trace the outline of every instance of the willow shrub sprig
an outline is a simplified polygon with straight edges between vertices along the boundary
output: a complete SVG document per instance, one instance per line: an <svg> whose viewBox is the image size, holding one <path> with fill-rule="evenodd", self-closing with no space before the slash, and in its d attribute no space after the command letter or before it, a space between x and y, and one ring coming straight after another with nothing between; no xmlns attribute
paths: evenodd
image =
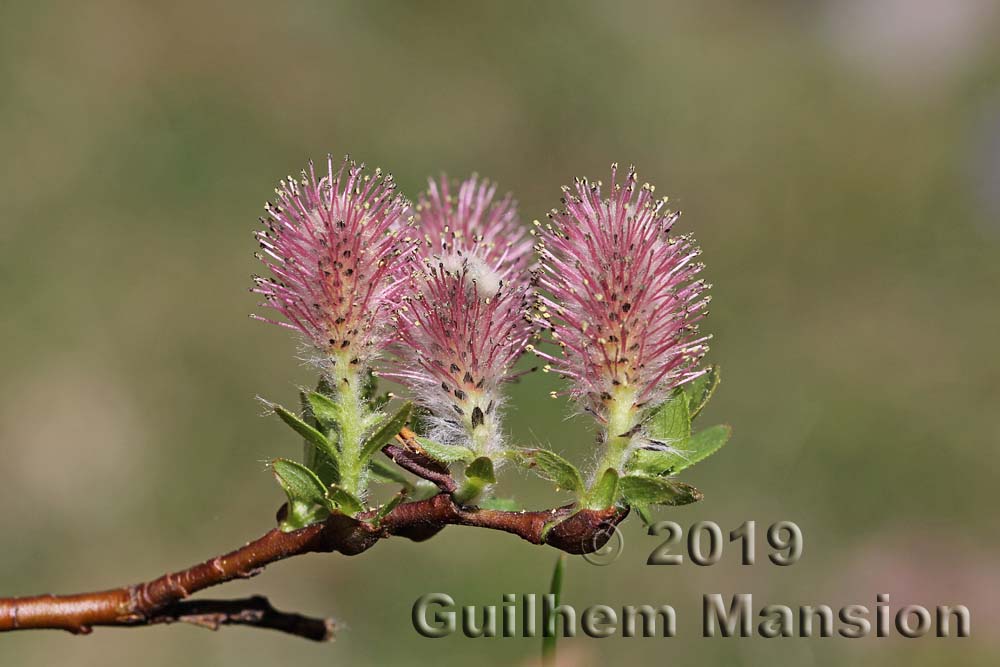
<svg viewBox="0 0 1000 667"><path fill-rule="evenodd" d="M333 638L335 621L279 611L263 597L224 600L186 599L197 591L254 575L273 562L305 553L335 552L354 557L393 535L422 542L448 526L497 530L571 554L591 553L605 545L614 527L634 509L648 522L651 505L680 505L701 499L701 493L675 476L726 444L730 428L718 425L693 433L691 425L719 384L718 368L702 364L709 338L698 331L709 301L694 238L672 233L678 215L630 170L621 184L614 166L608 186L581 178L563 192L562 206L527 235L510 195L497 199L495 185L474 176L454 185L446 177L432 181L414 206L398 193L391 176L347 160L337 166L330 157L319 174L312 163L299 177L282 180L256 234L269 277L255 277L253 290L274 315L253 317L296 331L319 377L315 388L302 389L299 411L267 403L304 441L304 460L274 459L270 468L287 496L278 527L232 551L144 582L81 594L0 598L0 631L56 628L84 635L97 625L137 627L182 621L213 628L233 624L273 629L322 642ZM506 384L521 376L514 366L526 351L536 351L549 370L568 381L564 393L597 423L597 449L574 453L594 464L584 472L548 447L525 448L509 441L503 423ZM576 496L573 502L531 512L493 498L500 463L512 460ZM380 377L397 382L407 403L379 390ZM369 492L373 483L391 483L400 489L388 498ZM558 592L559 567L552 588Z"/></svg>
<svg viewBox="0 0 1000 667"><path fill-rule="evenodd" d="M573 466L547 452L527 452L526 459L561 485L576 491L586 507L599 508L622 502L642 510L650 504L683 504L700 499L700 492L669 477L723 445L728 437L728 427L717 427L692 437L690 424L718 383L718 369L700 367L710 336L699 334L699 324L706 313L709 285L697 277L705 267L695 259L702 253L691 235L671 236L671 230L680 213L670 210L667 198L655 198L653 185L639 185L635 168L630 168L623 184L618 182L617 165L613 165L607 196L601 191L605 184L582 179L563 189L563 208L550 212L550 224L537 224L538 248L542 261L540 306L536 318L549 329L557 352L536 351L549 364L545 367L569 380L568 395L598 422L600 455L587 485Z"/></svg>
<svg viewBox="0 0 1000 667"><path fill-rule="evenodd" d="M526 350L536 328L532 318L531 241L517 217L516 207L510 196L494 201L496 186L473 176L459 184L457 196L451 196L447 178L430 182L428 192L421 195L416 209L415 233L423 238L416 267L407 279L403 306L396 315L398 343L393 347L394 359L384 376L405 385L423 411L420 421L426 432L416 439L430 456L447 463L467 463L465 484L455 496L464 503L473 500L494 479L494 460L504 454L505 440L501 422L505 398L502 385L517 378L512 367Z"/></svg>
<svg viewBox="0 0 1000 667"><path fill-rule="evenodd" d="M701 499L700 491L674 478L677 473L721 447L729 437L728 427L716 426L693 435L690 424L719 383L718 369L702 365L710 336L698 332L710 299L694 237L672 234L678 216L648 183L640 186L633 167L620 183L615 164L608 185L582 178L563 190L562 205L527 235L511 195L498 198L496 185L475 175L457 183L433 178L414 206L395 193L391 176L363 175L363 167L347 161L337 171L328 159L327 173L318 180L311 164L300 180L283 180L259 238L272 279L256 279L255 290L303 336L322 375L317 390L305 393L301 415L276 405L273 410L306 440L305 464L279 458L271 464L290 501L284 525L290 530L321 519L333 510L355 515L365 510L369 481L388 481L405 485L392 502L402 502L414 488L400 472L373 457L393 439L444 468L461 466L464 481L451 493L458 503L474 502L496 482L497 463L512 459L576 495L580 507L596 510L632 506L645 516L651 504L681 505ZM592 469L584 472L548 448L521 448L508 442L503 428L504 384L518 378L514 363L529 349L545 360L545 369L569 381L564 394L598 423L598 448ZM388 396L376 394L377 376L397 382L411 400L389 416L383 411ZM556 349L538 340L543 329Z"/></svg>
<svg viewBox="0 0 1000 667"><path fill-rule="evenodd" d="M403 283L399 279L415 246L403 239L407 201L397 193L393 178L379 170L367 175L363 166L346 159L338 168L328 157L325 174L318 178L313 163L296 179L289 177L276 188L277 200L266 205L265 229L256 234L261 250L258 256L274 277L255 277L253 291L264 297L264 304L284 317L283 321L253 316L297 331L305 344L307 357L322 373L317 390L303 393L304 412L298 416L282 406L272 405L275 412L305 439L305 465L281 458L273 462L274 472L289 495L288 528L296 528L322 518L334 508L352 515L362 510L372 457L405 425L410 411L407 405L390 418L380 410L385 400L376 396L373 364L392 339L392 314L401 302Z"/></svg>

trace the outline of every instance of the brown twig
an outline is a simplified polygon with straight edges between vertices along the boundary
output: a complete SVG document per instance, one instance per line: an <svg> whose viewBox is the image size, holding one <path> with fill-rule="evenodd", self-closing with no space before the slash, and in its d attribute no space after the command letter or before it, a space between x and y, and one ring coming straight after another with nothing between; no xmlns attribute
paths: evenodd
<svg viewBox="0 0 1000 667"><path fill-rule="evenodd" d="M581 510L568 506L542 511L500 511L457 505L449 493L442 493L425 500L401 504L376 523L374 511L365 512L354 518L336 512L324 521L293 532L285 532L275 529L243 547L183 570L143 583L97 592L72 595L47 595L0 599L0 631L35 629L60 629L79 634L88 634L93 626L141 626L178 620L191 621L200 614L187 612L182 601L196 592L239 578L253 577L269 564L297 555L315 552L337 552L354 555L364 552L380 540L396 535L418 541L428 539L448 525L461 525L504 531L518 536L534 544L546 544L573 554L588 553L600 548L610 536L610 528L626 518L628 509ZM237 611L234 615L213 616L200 624L215 627L222 624L237 623L288 630L288 626L277 627L278 621L289 622L289 616L263 613L258 622L251 622ZM327 632L320 639L330 639Z"/></svg>
<svg viewBox="0 0 1000 667"><path fill-rule="evenodd" d="M432 482L445 493L454 493L458 486L447 467L441 463L430 458L422 449L416 440L414 432L404 427L395 438L398 444L387 444L382 450L394 463L411 473Z"/></svg>
<svg viewBox="0 0 1000 667"><path fill-rule="evenodd" d="M248 598L232 600L187 600L168 605L147 621L151 624L183 622L214 630L224 625L242 625L275 630L310 640L321 642L332 641L337 626L333 619L308 617L297 613L285 612L275 609L266 597L254 596Z"/></svg>

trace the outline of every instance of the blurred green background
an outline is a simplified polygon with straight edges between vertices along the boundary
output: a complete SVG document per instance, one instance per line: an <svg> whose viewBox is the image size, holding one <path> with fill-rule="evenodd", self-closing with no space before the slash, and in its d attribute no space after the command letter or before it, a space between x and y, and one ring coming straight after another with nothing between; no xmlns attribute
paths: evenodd
<svg viewBox="0 0 1000 667"><path fill-rule="evenodd" d="M800 665L993 665L999 660L1000 542L997 519L1000 236L1000 5L989 2L829 2L680 3L222 3L0 2L0 249L0 454L0 595L88 590L141 580L237 546L268 529L282 496L263 467L269 457L299 453L297 441L275 418L262 418L257 393L288 405L311 378L287 332L249 321L255 221L278 179L332 150L390 168L411 196L430 174L481 172L516 193L528 222L558 204L559 187L579 174L605 179L610 161L632 162L685 212L679 229L696 231L714 288L711 359L723 366L725 381L701 424L728 421L736 431L728 450L685 475L708 496L698 505L660 513L685 525L711 518L728 531L744 521L796 520L805 533L806 553L794 567L741 567L734 547L716 567L648 567L644 560L658 541L630 520L623 556L606 568L571 559L564 598L576 605L670 603L679 611L679 638L564 641L563 664ZM234 628L214 634L197 628L99 629L87 639L54 632L0 635L0 665L532 665L540 640L423 639L410 626L410 606L423 592L448 591L462 604L499 604L502 592L543 592L556 554L500 534L451 528L422 546L391 539L360 558L309 556L273 566L263 576L213 591L220 596L267 593L279 608L334 615L346 625L333 645L316 645L273 633ZM972 639L700 639L701 594L754 592L756 604L865 604L888 591L895 605L965 603L972 611ZM589 460L592 435L565 403L546 399L555 378L533 374L515 388L508 425L517 443L548 443L580 463ZM532 507L554 502L547 487L508 470L504 484Z"/></svg>

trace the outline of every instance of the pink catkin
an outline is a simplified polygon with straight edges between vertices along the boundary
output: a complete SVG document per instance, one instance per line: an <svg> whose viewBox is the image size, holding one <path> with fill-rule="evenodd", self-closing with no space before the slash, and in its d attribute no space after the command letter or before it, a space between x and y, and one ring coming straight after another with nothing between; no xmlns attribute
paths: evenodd
<svg viewBox="0 0 1000 667"><path fill-rule="evenodd" d="M495 186L474 176L459 184L457 195L452 195L447 180L431 181L427 193L420 196L415 216L416 235L422 238L420 263L408 281L406 305L396 316L400 344L394 347L393 364L382 374L407 386L430 413L431 437L444 442L473 447L479 455L493 453L500 447L499 412L503 403L502 384L514 379L513 367L537 330L530 317L533 300L531 272L532 244L518 217L510 195L494 203Z"/></svg>
<svg viewBox="0 0 1000 667"><path fill-rule="evenodd" d="M255 277L252 291L263 296L265 306L284 316L282 321L255 315L251 317L296 330L319 354L319 364L327 366L339 359L365 368L391 340L392 309L399 303L403 286L402 275L407 254L414 249L403 242L400 227L407 208L406 200L396 194L393 179L376 168L374 175L363 174L364 166L346 159L337 169L328 155L326 173L318 178L312 162L297 182L290 177L280 183L275 202L266 204L267 217L260 219L266 228L255 234L262 250L258 256L274 276L270 278Z"/></svg>
<svg viewBox="0 0 1000 667"><path fill-rule="evenodd" d="M708 336L698 336L698 322L704 317L710 297L705 294L708 284L695 278L704 267L695 260L701 251L691 236L667 236L680 214L668 210L665 199L654 198L652 185L637 186L636 170L631 167L623 185L617 182L617 165L612 166L610 198L602 199L602 184L577 179L573 188L564 187L564 209L550 213L551 223L540 230L541 273L538 286L550 296L540 296L540 320L549 328L562 353L554 355L539 352L553 370L572 380L571 396L600 418L606 420L608 402L622 388L629 389L636 407L665 400L672 389L703 374L698 365L707 350Z"/></svg>
<svg viewBox="0 0 1000 667"><path fill-rule="evenodd" d="M415 209L415 225L421 241L421 252L424 257L442 260L449 264L449 259L470 258L473 272L488 268L494 279L510 283L527 283L530 278L530 270L533 260L532 241L518 216L516 203L510 194L496 199L497 185L474 175L456 184L443 175L437 180L429 179L427 190L419 195ZM458 262L452 261L452 268L457 268Z"/></svg>

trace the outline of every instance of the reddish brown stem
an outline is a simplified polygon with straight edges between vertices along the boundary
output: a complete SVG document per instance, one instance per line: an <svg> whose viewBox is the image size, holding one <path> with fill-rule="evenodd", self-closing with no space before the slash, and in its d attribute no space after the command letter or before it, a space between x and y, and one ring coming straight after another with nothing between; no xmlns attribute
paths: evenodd
<svg viewBox="0 0 1000 667"><path fill-rule="evenodd" d="M419 453L409 449L390 444L384 447L382 451L395 463L401 468L435 484L442 492L453 493L457 488L457 484L446 468L440 464Z"/></svg>
<svg viewBox="0 0 1000 667"><path fill-rule="evenodd" d="M254 596L249 598L232 600L191 600L178 602L167 606L149 619L148 624L166 624L183 622L214 630L224 625L242 625L258 628L275 630L314 641L323 642L333 640L336 627L334 619L314 618L275 609L267 599L261 596Z"/></svg>
<svg viewBox="0 0 1000 667"><path fill-rule="evenodd" d="M458 486L446 465L431 458L421 447L414 432L405 426L395 437L396 444L390 443L383 447L382 452L400 467L417 476L434 483L442 492L453 493L457 490Z"/></svg>
<svg viewBox="0 0 1000 667"><path fill-rule="evenodd" d="M335 513L324 521L293 532L270 531L258 539L229 553L147 582L104 591L72 595L47 595L0 599L0 631L35 629L61 629L76 633L90 633L92 626L136 626L180 620L192 622L199 614L185 614L180 601L199 591L238 578L253 577L269 564L297 555L314 552L338 552L348 555L361 554L380 540L396 535L419 541L431 537L448 525L462 525L505 531L516 535L534 544L548 544L569 553L587 553L602 547L610 534L610 528L625 518L628 509L577 510L572 506L533 512L509 512L460 506L445 492L428 499L399 505L375 524L373 511L354 518ZM213 626L234 622L271 628L277 626L250 622L250 615L217 616L199 624Z"/></svg>

